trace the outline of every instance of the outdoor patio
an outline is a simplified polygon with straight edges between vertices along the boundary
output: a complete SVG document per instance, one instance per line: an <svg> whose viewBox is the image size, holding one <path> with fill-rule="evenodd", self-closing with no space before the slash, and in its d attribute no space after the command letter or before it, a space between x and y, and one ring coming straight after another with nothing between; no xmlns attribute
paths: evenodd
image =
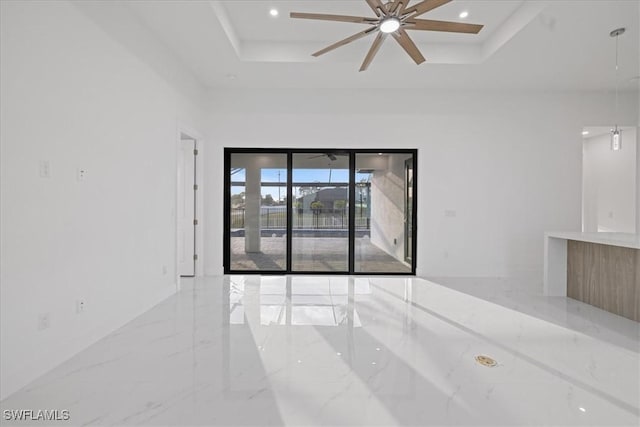
<svg viewBox="0 0 640 427"><path fill-rule="evenodd" d="M296 237L292 239L293 271L341 272L347 271L348 247L347 240L343 238L329 237ZM246 253L244 249L244 237L231 237L231 269L241 271L268 270L284 270L286 266L286 237L262 237L261 242L261 252L255 253ZM377 247L367 238L357 238L355 242L355 271L373 273L411 273L410 266L396 259Z"/></svg>

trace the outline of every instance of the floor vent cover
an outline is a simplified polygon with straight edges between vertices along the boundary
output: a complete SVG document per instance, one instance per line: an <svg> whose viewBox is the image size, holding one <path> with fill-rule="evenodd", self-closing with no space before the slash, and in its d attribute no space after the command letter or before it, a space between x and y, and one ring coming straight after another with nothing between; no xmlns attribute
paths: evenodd
<svg viewBox="0 0 640 427"><path fill-rule="evenodd" d="M483 355L479 355L475 357L475 360L480 364L487 367L494 367L498 364L495 360L490 357Z"/></svg>

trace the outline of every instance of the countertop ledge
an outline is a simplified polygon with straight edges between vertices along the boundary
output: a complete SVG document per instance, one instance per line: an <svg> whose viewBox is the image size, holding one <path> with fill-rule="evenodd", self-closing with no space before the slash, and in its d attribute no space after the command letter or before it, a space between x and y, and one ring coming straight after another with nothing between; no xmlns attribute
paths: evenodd
<svg viewBox="0 0 640 427"><path fill-rule="evenodd" d="M631 233L601 232L572 232L561 231L557 232L545 232L545 237L557 238L562 239L580 241L607 245L631 248L634 249L640 249L640 235Z"/></svg>

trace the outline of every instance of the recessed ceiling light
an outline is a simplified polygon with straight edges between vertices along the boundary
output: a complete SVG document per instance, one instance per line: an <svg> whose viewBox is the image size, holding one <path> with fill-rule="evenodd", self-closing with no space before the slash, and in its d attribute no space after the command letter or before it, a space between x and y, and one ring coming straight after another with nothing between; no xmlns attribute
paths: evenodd
<svg viewBox="0 0 640 427"><path fill-rule="evenodd" d="M459 15L460 18L463 19L468 17L469 13L468 11L462 11Z"/></svg>
<svg viewBox="0 0 640 427"><path fill-rule="evenodd" d="M269 10L269 12L271 16L275 17L279 15L279 13L277 9L273 8Z"/></svg>
<svg viewBox="0 0 640 427"><path fill-rule="evenodd" d="M583 131L582 134L584 136L589 135L589 131Z"/></svg>
<svg viewBox="0 0 640 427"><path fill-rule="evenodd" d="M582 412L586 412L586 409L582 407L579 407L579 410Z"/></svg>

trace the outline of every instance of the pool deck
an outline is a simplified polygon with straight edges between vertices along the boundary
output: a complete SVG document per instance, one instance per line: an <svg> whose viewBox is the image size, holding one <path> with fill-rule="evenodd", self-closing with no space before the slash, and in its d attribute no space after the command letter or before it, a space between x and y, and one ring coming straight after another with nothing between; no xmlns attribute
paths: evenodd
<svg viewBox="0 0 640 427"><path fill-rule="evenodd" d="M293 261L293 270L309 272L331 272L348 271L348 244L346 239L340 238L321 237L311 238L293 238L292 243ZM262 237L261 242L261 252L249 253L244 252L244 237L231 237L231 266L232 270L252 271L257 270L284 270L286 261L286 239L282 237ZM396 259L375 245L367 238L357 238L355 244L355 272L384 273L412 273L409 265Z"/></svg>

